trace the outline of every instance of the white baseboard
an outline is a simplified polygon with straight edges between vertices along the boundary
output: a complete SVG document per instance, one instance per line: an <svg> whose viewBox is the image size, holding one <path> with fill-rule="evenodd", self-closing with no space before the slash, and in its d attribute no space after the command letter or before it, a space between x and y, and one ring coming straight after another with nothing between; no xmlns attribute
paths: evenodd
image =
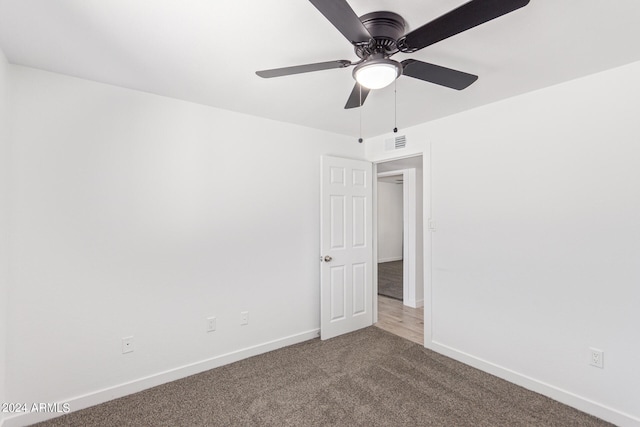
<svg viewBox="0 0 640 427"><path fill-rule="evenodd" d="M413 308L417 308L417 305L415 301L411 299L407 298L403 299L403 305L409 307Z"/></svg>
<svg viewBox="0 0 640 427"><path fill-rule="evenodd" d="M424 346L429 349L513 383L548 397L579 410L597 417L621 427L640 427L640 418L625 413L562 389L484 360L446 345L431 341Z"/></svg>
<svg viewBox="0 0 640 427"><path fill-rule="evenodd" d="M403 258L402 256L399 256L395 257L391 257L383 258L379 258L377 262L380 263L390 262L403 260Z"/></svg>
<svg viewBox="0 0 640 427"><path fill-rule="evenodd" d="M238 361L244 359L319 337L319 328L264 343L242 349L152 375L69 399L65 401L74 412L83 409L169 382L173 381ZM18 414L0 420L0 427L21 427L54 418L63 414L60 413L34 412Z"/></svg>
<svg viewBox="0 0 640 427"><path fill-rule="evenodd" d="M420 308L424 306L424 300L419 300L405 299L407 300L403 300L403 305L413 308Z"/></svg>

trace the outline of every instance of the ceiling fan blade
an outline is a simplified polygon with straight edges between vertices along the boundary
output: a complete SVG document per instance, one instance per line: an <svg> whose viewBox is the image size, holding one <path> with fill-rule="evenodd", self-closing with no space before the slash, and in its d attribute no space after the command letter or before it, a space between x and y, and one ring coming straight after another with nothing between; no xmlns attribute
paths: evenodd
<svg viewBox="0 0 640 427"><path fill-rule="evenodd" d="M454 89L461 90L466 88L478 79L478 76L466 73L448 68L412 59L402 61L404 75L425 81Z"/></svg>
<svg viewBox="0 0 640 427"><path fill-rule="evenodd" d="M404 52L413 52L484 23L528 5L529 0L472 0L455 9L408 33L398 41L398 48Z"/></svg>
<svg viewBox="0 0 640 427"><path fill-rule="evenodd" d="M364 103L370 91L371 90L363 86L362 86L356 82L352 91L344 108L347 109L361 107Z"/></svg>
<svg viewBox="0 0 640 427"><path fill-rule="evenodd" d="M309 0L352 44L361 44L369 41L372 37L357 15L345 0Z"/></svg>
<svg viewBox="0 0 640 427"><path fill-rule="evenodd" d="M332 61L294 66L280 68L267 70L257 71L256 74L261 77L266 78L270 78L303 73L318 71L322 70L347 67L351 65L351 61L345 60L339 60L337 61Z"/></svg>

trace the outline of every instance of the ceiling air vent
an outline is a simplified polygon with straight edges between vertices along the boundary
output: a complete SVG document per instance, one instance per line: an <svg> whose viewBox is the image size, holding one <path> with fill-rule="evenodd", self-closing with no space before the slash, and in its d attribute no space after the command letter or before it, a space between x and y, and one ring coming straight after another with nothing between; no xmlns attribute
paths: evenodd
<svg viewBox="0 0 640 427"><path fill-rule="evenodd" d="M401 149L406 147L406 137L407 136L404 135L393 138L389 138L385 140L385 148L387 151Z"/></svg>

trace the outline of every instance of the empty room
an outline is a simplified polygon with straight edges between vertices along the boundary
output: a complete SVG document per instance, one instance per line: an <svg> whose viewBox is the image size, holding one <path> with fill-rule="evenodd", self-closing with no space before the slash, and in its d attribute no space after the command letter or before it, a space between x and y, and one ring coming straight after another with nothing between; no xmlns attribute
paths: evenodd
<svg viewBox="0 0 640 427"><path fill-rule="evenodd" d="M640 426L640 134L640 2L570 0L308 0L153 0L0 0L0 426L236 426L392 425L477 426Z"/></svg>

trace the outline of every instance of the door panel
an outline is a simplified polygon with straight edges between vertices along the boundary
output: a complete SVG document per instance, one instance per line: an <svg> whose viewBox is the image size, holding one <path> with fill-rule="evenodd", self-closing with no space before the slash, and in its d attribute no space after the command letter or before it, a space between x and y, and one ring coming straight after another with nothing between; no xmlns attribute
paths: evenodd
<svg viewBox="0 0 640 427"><path fill-rule="evenodd" d="M352 239L353 248L366 248L367 243L366 240L368 234L366 229L367 225L366 217L368 213L367 204L367 198L360 196L354 196L353 199L353 240Z"/></svg>
<svg viewBox="0 0 640 427"><path fill-rule="evenodd" d="M335 267L330 267L330 273L331 311L331 321L335 321L344 319L346 310L345 304L346 300L346 289L345 284L346 278L344 266L339 266Z"/></svg>
<svg viewBox="0 0 640 427"><path fill-rule="evenodd" d="M345 249L346 232L345 228L346 214L345 197L340 195L332 195L330 198L330 219L331 237L330 246L332 250Z"/></svg>
<svg viewBox="0 0 640 427"><path fill-rule="evenodd" d="M366 264L362 263L354 264L352 269L353 273L353 315L361 315L366 313L366 299L367 291L366 287L367 283Z"/></svg>
<svg viewBox="0 0 640 427"><path fill-rule="evenodd" d="M373 323L373 278L372 201L373 197L372 184L372 164L368 162L327 156L322 156L321 184L321 289L321 338L325 339L369 326Z"/></svg>

